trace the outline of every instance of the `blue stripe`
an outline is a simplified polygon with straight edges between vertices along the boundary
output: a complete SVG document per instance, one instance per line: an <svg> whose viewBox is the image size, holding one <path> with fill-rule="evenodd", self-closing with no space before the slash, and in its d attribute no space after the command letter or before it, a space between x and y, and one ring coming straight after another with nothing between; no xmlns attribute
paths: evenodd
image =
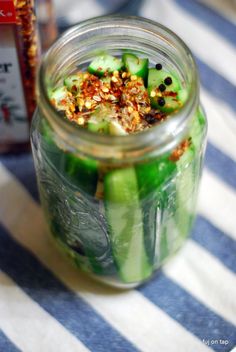
<svg viewBox="0 0 236 352"><path fill-rule="evenodd" d="M3 352L19 352L20 350L14 345L12 341L10 341L8 337L0 330L0 351Z"/></svg>
<svg viewBox="0 0 236 352"><path fill-rule="evenodd" d="M136 351L136 348L115 330L82 299L68 289L57 279L31 254L12 239L4 228L0 225L0 267L5 272L35 301L87 346L92 351L97 352L118 351L116 352L131 351Z"/></svg>
<svg viewBox="0 0 236 352"><path fill-rule="evenodd" d="M228 40L234 45L236 44L236 26L211 8L203 4L199 1L193 0L175 0L176 3L181 6L184 10L188 12L199 20L205 23L210 26L221 35L225 37Z"/></svg>
<svg viewBox="0 0 236 352"><path fill-rule="evenodd" d="M26 154L16 155L12 155L2 156L1 155L0 160L7 169L18 178L18 179L28 190L32 196L35 200L38 200L38 192L33 161L31 153L24 153Z"/></svg>
<svg viewBox="0 0 236 352"><path fill-rule="evenodd" d="M227 339L229 342L227 346L227 352L236 345L236 328L231 324L213 312L197 300L192 297L189 293L180 287L171 280L167 278L161 271L154 279L144 286L137 288L141 293L168 314L185 328L196 336L201 340L218 340ZM217 344L210 346L216 351L223 352L222 345Z"/></svg>
<svg viewBox="0 0 236 352"><path fill-rule="evenodd" d="M217 98L218 98L220 103L221 99L223 102L228 104L232 109L236 111L236 87L221 75L208 66L208 65L195 56L195 59L199 70L201 83L207 91L208 91ZM232 70L234 69L232 66Z"/></svg>
<svg viewBox="0 0 236 352"><path fill-rule="evenodd" d="M207 220L203 216L198 216L192 232L192 238L198 243L210 252L222 262L227 268L236 273L236 242L213 225Z"/></svg>
<svg viewBox="0 0 236 352"><path fill-rule="evenodd" d="M232 187L236 189L236 163L229 157L212 144L208 142L206 150L206 166L224 181ZM235 151L236 149L236 139L235 141Z"/></svg>

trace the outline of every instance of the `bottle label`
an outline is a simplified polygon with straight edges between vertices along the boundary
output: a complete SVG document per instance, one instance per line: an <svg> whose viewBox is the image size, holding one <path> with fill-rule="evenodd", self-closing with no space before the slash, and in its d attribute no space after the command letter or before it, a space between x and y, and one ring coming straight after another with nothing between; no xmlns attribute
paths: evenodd
<svg viewBox="0 0 236 352"><path fill-rule="evenodd" d="M19 60L16 43L14 23L16 21L15 12L13 1L4 0L0 0L0 49L1 53L0 58L0 144L5 143L23 143L29 141L29 121L28 123L26 104L24 94Z"/></svg>
<svg viewBox="0 0 236 352"><path fill-rule="evenodd" d="M16 17L14 4L12 0L0 0L0 23L16 23Z"/></svg>

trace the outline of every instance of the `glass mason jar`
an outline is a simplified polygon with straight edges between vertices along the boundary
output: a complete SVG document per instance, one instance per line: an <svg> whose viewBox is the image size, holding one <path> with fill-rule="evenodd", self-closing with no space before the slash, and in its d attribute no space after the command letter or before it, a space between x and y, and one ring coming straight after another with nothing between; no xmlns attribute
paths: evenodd
<svg viewBox="0 0 236 352"><path fill-rule="evenodd" d="M92 19L79 24L66 32L51 48L44 57L40 68L37 86L38 110L35 114L31 132L32 145L42 206L52 235L58 245L75 265L101 281L117 287L133 287L148 279L162 264L180 248L188 236L194 219L199 182L201 175L206 138L207 122L199 103L199 82L195 64L191 53L184 43L171 31L159 24L142 18L132 17L111 16ZM141 133L125 136L116 136L96 134L71 123L61 115L49 102L47 91L61 82L63 78L79 69L85 69L90 61L99 53L106 51L119 57L124 50L132 51L140 57L148 57L152 66L159 62L170 71L174 71L179 74L188 93L187 101L181 109L163 122Z"/></svg>

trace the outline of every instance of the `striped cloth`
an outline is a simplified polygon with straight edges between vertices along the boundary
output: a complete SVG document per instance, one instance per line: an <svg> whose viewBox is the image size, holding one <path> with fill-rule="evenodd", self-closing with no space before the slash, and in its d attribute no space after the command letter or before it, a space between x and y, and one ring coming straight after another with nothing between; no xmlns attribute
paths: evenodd
<svg viewBox="0 0 236 352"><path fill-rule="evenodd" d="M55 249L46 235L46 227L38 197L31 155L1 157L0 170L0 352L22 351L27 352L132 352L136 351L155 352L182 352L233 351L236 343L236 119L236 18L233 14L236 5L233 1L208 0L197 1L191 0L148 0L142 4L139 13L143 16L156 20L171 28L181 36L191 48L197 60L202 84L202 101L207 113L209 124L208 144L206 154L206 162L199 199L198 215L191 238L181 252L152 280L144 286L124 292L101 286L76 271ZM100 0L93 4L100 8L105 1ZM69 0L59 1L57 3L71 5ZM73 6L77 3L79 13L79 2L73 1ZM88 1L90 8L93 1Z"/></svg>

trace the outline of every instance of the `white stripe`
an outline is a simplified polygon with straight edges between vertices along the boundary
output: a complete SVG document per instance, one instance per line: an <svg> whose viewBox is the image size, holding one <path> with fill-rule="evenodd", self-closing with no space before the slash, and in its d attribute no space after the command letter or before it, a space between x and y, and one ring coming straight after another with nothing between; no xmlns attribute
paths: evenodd
<svg viewBox="0 0 236 352"><path fill-rule="evenodd" d="M178 34L189 46L198 57L202 60L232 83L236 85L236 69L235 71L236 52L235 48L221 36L209 27L195 18L195 17L186 12L170 0L159 0L158 2L155 0L150 0L143 5L142 14L143 16L160 22L168 27ZM223 53L223 60L219 58L219 53Z"/></svg>
<svg viewBox="0 0 236 352"><path fill-rule="evenodd" d="M212 8L214 10L218 12L219 12L220 15L225 17L226 19L231 21L234 24L236 24L236 1L234 0L223 0L225 1L219 0L200 0L200 2L201 2Z"/></svg>
<svg viewBox="0 0 236 352"><path fill-rule="evenodd" d="M78 340L65 329L61 324L45 311L35 302L28 297L7 275L0 271L0 327L9 338L18 347L25 352L40 352L44 351L51 352L63 352L67 351L74 352L88 352L88 349Z"/></svg>
<svg viewBox="0 0 236 352"><path fill-rule="evenodd" d="M236 162L236 116L233 112L227 105L215 98L202 88L201 89L201 98L203 105L205 109L209 125L208 132L208 137L211 142Z"/></svg>
<svg viewBox="0 0 236 352"><path fill-rule="evenodd" d="M209 219L213 224L231 237L236 240L236 194L234 189L224 183L217 177L207 169L205 168L203 173L203 177L201 182L199 198L198 205L198 209L201 214Z"/></svg>
<svg viewBox="0 0 236 352"><path fill-rule="evenodd" d="M96 1L86 0L80 0L76 2L73 0L69 0L63 1L59 0L55 0L55 7L56 17L60 19L61 18L65 18L66 22L71 24L72 25L86 19L91 18L97 16L103 15L105 12L104 6L103 6Z"/></svg>
<svg viewBox="0 0 236 352"><path fill-rule="evenodd" d="M189 350L202 352L210 350L204 344L161 310L153 304L137 291L129 291L121 292L113 289L105 288L101 285L100 286L68 264L54 248L45 234L46 231L40 208L12 175L0 165L0 199L4 198L0 215L0 220L16 240L33 252L35 256L57 276L70 288L76 292L97 311L114 327L124 336L143 351L151 352L153 349L168 352L177 352L179 351L188 352ZM11 206L20 202L20 207Z"/></svg>
<svg viewBox="0 0 236 352"><path fill-rule="evenodd" d="M194 242L190 240L176 257L164 267L164 272L174 281L184 288L200 301L228 321L236 325L236 299L236 276L229 270L222 265L219 260L214 257L200 246Z"/></svg>

